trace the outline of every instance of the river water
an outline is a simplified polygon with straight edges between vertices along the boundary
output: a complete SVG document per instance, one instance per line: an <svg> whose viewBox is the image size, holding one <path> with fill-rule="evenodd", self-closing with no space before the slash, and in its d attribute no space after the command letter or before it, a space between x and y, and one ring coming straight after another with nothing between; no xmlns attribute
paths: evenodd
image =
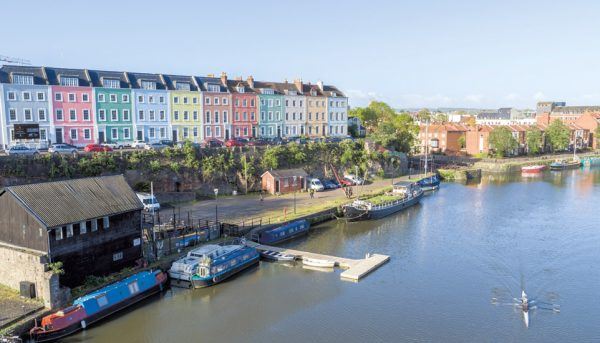
<svg viewBox="0 0 600 343"><path fill-rule="evenodd" d="M222 284L202 290L174 289L141 304L66 340L72 342L396 342L412 341L443 342L495 342L499 341L574 342L600 341L600 169L547 172L537 177L523 177L519 174L489 176L474 184L444 183L439 191L425 197L419 205L384 220L348 224L342 221L333 221L320 226L307 237L287 244L297 249L358 258L369 252L391 255L390 262L357 283L340 280L340 271L324 272L266 262ZM492 297L503 303L519 296L522 287L534 298L561 305L561 313L539 309L530 314L530 327L526 328L521 314L511 306L492 304Z"/></svg>

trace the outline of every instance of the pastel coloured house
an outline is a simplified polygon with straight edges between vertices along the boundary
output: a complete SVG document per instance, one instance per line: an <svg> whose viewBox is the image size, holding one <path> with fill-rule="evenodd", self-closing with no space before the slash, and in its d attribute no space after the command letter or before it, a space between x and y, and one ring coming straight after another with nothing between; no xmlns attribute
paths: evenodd
<svg viewBox="0 0 600 343"><path fill-rule="evenodd" d="M162 75L165 81L168 89L170 98L169 103L171 113L170 118L171 122L172 138L174 142L183 141L202 142L202 109L201 94L197 82L194 77L190 76L170 75Z"/></svg>
<svg viewBox="0 0 600 343"><path fill-rule="evenodd" d="M322 91L317 85L313 85L309 84L303 85L304 93L307 97L306 101L307 105L307 135L311 137L323 137L327 135L328 129L327 102L327 98Z"/></svg>
<svg viewBox="0 0 600 343"><path fill-rule="evenodd" d="M339 90L333 86L324 85L320 80L317 84L319 88L325 96L327 96L328 129L327 136L346 136L348 133L347 129L348 111L348 98Z"/></svg>
<svg viewBox="0 0 600 343"><path fill-rule="evenodd" d="M89 72L94 88L94 96L97 130L97 141L101 143L106 142L122 142L126 144L133 141L132 97L131 84L125 72L105 71L100 71L90 70Z"/></svg>
<svg viewBox="0 0 600 343"><path fill-rule="evenodd" d="M281 137L283 133L283 127L284 119L283 115L285 110L284 105L284 99L283 94L279 91L274 83L268 82L260 82L256 81L254 84L256 89L259 91L259 113L260 111L259 122L260 136L272 138L275 137Z"/></svg>
<svg viewBox="0 0 600 343"><path fill-rule="evenodd" d="M202 99L204 115L204 135L205 139L214 138L220 140L226 140L231 138L231 94L227 86L227 75L223 72L220 78L210 77L198 77L197 79L202 92Z"/></svg>
<svg viewBox="0 0 600 343"><path fill-rule="evenodd" d="M170 103L169 95L166 84L163 77L159 74L137 73L128 72L128 77L132 85L134 122L135 139L141 141L148 142L152 142L171 139L169 103Z"/></svg>
<svg viewBox="0 0 600 343"><path fill-rule="evenodd" d="M286 81L283 83L276 83L277 90L283 94L284 102L284 123L283 136L288 137L293 137L304 136L306 132L306 98L302 93L302 80L297 80L293 83L289 83Z"/></svg>
<svg viewBox="0 0 600 343"><path fill-rule="evenodd" d="M52 114L55 142L58 143L66 143L81 147L94 142L96 137L95 126L94 98L89 73L83 69L46 68L46 71L50 85L52 106Z"/></svg>
<svg viewBox="0 0 600 343"><path fill-rule="evenodd" d="M253 79L251 75L246 82L241 78L227 82L232 96L232 129L233 137L249 138L258 136L258 100L257 91L250 85L253 85Z"/></svg>

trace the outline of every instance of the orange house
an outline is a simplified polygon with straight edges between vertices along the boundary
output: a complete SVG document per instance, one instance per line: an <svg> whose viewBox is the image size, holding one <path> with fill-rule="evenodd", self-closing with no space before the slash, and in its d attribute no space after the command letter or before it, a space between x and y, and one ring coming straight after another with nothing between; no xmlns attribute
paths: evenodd
<svg viewBox="0 0 600 343"><path fill-rule="evenodd" d="M305 188L308 174L303 169L289 169L283 170L267 171L261 175L262 183L262 190L264 190L271 194L282 194L296 191L300 191Z"/></svg>
<svg viewBox="0 0 600 343"><path fill-rule="evenodd" d="M588 112L579 117L575 122L575 124L584 129L588 130L588 146L594 149L598 149L598 137L595 136L598 126L600 126L600 113L592 113Z"/></svg>
<svg viewBox="0 0 600 343"><path fill-rule="evenodd" d="M457 153L461 151L461 147L459 141L460 137L463 137L468 130L466 126L459 124L433 124L426 128L425 125L421 125L418 137L420 144L420 152L425 153L425 147L429 146L429 152L438 153Z"/></svg>

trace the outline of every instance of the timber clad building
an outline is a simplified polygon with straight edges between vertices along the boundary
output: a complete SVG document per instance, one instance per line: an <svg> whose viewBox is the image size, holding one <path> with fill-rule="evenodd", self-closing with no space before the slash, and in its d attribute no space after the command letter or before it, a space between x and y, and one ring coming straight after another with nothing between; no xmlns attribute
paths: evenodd
<svg viewBox="0 0 600 343"><path fill-rule="evenodd" d="M33 251L45 255L47 262L62 262L65 273L61 277L61 284L71 287L80 284L87 275L101 275L120 270L125 267L131 266L142 256L141 227L141 213L143 206L122 175L78 179L7 187L0 192L0 242L18 249Z"/></svg>

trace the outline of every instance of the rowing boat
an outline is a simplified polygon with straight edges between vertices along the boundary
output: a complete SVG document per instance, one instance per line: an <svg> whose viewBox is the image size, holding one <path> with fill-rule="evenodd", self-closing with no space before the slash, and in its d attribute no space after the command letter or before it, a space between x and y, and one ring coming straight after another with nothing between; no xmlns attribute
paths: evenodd
<svg viewBox="0 0 600 343"><path fill-rule="evenodd" d="M323 259L309 258L303 258L302 263L306 265L314 267L329 268L333 268L335 265L335 261Z"/></svg>

